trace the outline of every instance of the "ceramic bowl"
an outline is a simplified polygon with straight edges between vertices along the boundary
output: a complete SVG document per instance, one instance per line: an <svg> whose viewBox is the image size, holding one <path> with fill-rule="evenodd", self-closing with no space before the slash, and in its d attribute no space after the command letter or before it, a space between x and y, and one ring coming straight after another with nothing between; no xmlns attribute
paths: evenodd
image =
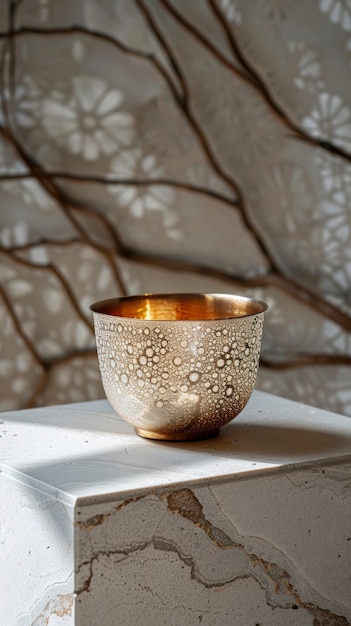
<svg viewBox="0 0 351 626"><path fill-rule="evenodd" d="M235 418L242 410L251 396L255 384L259 360L265 303L254 299L232 294L150 294L109 299L92 304L99 366L106 396L117 413L134 427L138 435L148 438L166 440L193 440L217 435L221 427Z"/></svg>

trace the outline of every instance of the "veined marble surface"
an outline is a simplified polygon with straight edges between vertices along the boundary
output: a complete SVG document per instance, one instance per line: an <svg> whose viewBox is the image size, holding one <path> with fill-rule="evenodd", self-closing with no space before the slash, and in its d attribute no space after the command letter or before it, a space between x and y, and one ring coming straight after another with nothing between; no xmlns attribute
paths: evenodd
<svg viewBox="0 0 351 626"><path fill-rule="evenodd" d="M0 414L1 501L0 550L0 622L2 626L115 626L182 624L257 626L346 626L351 623L351 419L256 391L245 410L214 439L199 442L175 443L143 440L103 401Z"/></svg>

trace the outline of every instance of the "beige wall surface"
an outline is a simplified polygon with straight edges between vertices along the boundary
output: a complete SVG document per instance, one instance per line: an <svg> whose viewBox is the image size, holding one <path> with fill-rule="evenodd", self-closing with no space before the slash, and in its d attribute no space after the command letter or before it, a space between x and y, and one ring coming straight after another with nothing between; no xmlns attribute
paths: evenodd
<svg viewBox="0 0 351 626"><path fill-rule="evenodd" d="M214 291L253 295L268 302L258 388L351 415L351 0L35 0L0 2L0 381L0 410L103 398L89 304L118 294L171 291Z"/></svg>

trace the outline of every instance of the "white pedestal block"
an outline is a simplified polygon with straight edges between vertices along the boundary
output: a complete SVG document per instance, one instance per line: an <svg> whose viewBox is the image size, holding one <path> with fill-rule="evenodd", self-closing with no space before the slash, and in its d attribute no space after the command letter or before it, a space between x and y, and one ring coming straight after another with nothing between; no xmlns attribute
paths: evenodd
<svg viewBox="0 0 351 626"><path fill-rule="evenodd" d="M223 428L219 437L199 442L175 443L143 440L103 401L0 414L1 473L0 478L0 626L159 626L170 625L233 626L346 626L351 623L351 419L256 391L246 408L235 421Z"/></svg>

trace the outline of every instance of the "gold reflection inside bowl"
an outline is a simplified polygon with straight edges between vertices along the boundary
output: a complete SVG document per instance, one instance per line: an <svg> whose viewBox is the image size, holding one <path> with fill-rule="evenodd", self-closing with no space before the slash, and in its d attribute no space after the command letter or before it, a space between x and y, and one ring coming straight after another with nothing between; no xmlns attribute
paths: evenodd
<svg viewBox="0 0 351 626"><path fill-rule="evenodd" d="M140 296L130 296L101 301L91 306L93 312L121 317L153 321L172 321L189 320L198 321L228 319L249 316L264 312L268 308L265 303L255 299L224 294L147 294Z"/></svg>

